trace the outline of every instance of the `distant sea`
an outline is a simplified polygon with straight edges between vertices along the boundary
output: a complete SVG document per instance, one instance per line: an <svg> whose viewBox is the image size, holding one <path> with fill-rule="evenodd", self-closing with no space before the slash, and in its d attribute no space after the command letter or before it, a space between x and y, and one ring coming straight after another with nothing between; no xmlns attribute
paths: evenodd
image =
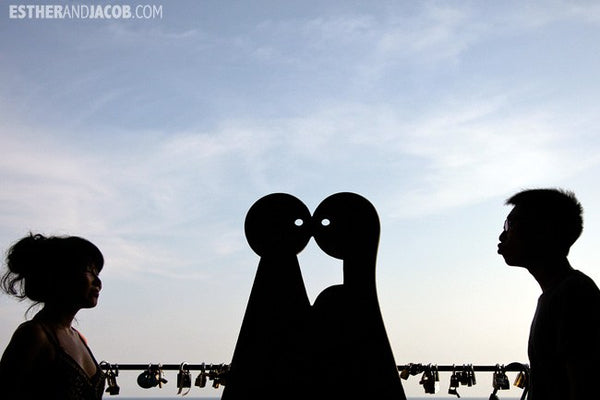
<svg viewBox="0 0 600 400"><path fill-rule="evenodd" d="M220 397L191 397L187 396L183 397L182 396L162 397L130 397L112 396L106 395L102 398L106 400L113 398L116 400L173 400L177 399L198 400L220 400ZM408 397L407 400L454 400L458 398L454 397L444 397L432 396L430 397ZM463 399L468 400L489 400L489 397L475 397L461 396L461 400ZM519 397L503 397L499 396L499 400L519 400Z"/></svg>

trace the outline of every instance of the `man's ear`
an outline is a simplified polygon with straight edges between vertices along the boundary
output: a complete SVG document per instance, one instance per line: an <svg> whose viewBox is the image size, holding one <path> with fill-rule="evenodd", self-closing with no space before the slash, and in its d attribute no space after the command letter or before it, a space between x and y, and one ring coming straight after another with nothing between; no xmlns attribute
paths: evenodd
<svg viewBox="0 0 600 400"><path fill-rule="evenodd" d="M536 224L536 228L531 230L531 243L536 252L540 252L540 255L549 256L547 255L563 256L568 254L568 247L565 248L564 240L561 234L557 229L555 224L551 221L545 220Z"/></svg>

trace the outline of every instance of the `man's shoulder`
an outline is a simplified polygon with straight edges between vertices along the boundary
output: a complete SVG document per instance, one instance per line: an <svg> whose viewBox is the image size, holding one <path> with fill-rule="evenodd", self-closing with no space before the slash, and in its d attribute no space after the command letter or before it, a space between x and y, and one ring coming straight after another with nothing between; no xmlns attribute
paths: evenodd
<svg viewBox="0 0 600 400"><path fill-rule="evenodd" d="M594 281L594 280L584 273L578 270L573 270L565 280L563 286L573 291L582 292L589 294L594 294L600 297L600 290Z"/></svg>
<svg viewBox="0 0 600 400"><path fill-rule="evenodd" d="M596 310L600 311L600 290L594 281L588 276L579 270L574 270L546 297L545 303L550 304L552 309L556 310L561 309L568 313L572 313L577 314L584 311L587 315L589 310ZM600 313L597 315L600 317Z"/></svg>

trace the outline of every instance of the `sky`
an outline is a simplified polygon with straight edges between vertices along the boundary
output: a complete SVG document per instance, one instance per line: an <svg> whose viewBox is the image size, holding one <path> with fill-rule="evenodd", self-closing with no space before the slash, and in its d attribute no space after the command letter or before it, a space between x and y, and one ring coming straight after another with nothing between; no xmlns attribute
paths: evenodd
<svg viewBox="0 0 600 400"><path fill-rule="evenodd" d="M485 364L527 362L527 337L540 288L526 270L506 266L495 250L509 208L503 204L511 194L525 188L558 187L574 191L585 208L583 235L571 250L570 263L600 283L600 189L597 182L600 171L600 5L593 1L294 1L158 1L118 3L123 5L154 5L163 13L148 19L10 19L9 2L0 4L0 245L3 252L28 232L84 236L104 252L103 287L98 307L78 313L77 328L85 334L97 359L115 363L228 363L232 355L259 259L248 246L242 229L246 212L257 199L272 192L291 193L313 210L327 196L344 190L359 193L375 205L382 223L377 268L378 297L396 363ZM341 262L325 255L312 240L298 257L311 302L326 287L342 281ZM4 294L0 298L0 349L5 347L29 306ZM165 396L176 393L174 372L167 387L150 392L137 388L134 374L121 373L121 395ZM491 391L491 374L480 374L477 386L460 391L462 396L487 396ZM403 383L409 397L424 396L416 376ZM195 388L194 395L217 396L221 391ZM441 394L447 391L448 375L442 373ZM106 4L74 1L68 4ZM520 397L519 388L508 393Z"/></svg>

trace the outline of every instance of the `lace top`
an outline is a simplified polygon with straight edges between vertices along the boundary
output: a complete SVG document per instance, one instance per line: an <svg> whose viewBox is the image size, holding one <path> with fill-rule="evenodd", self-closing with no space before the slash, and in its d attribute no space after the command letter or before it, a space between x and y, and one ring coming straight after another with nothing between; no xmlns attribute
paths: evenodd
<svg viewBox="0 0 600 400"><path fill-rule="evenodd" d="M47 376L41 377L44 383L45 389L40 388L44 393L44 399L79 400L97 400L102 398L105 384L105 374L99 366L91 351L79 333L77 332L79 337L89 353L97 368L95 373L91 378L80 366L60 345L57 338L52 331L40 323L40 325L49 338L56 351L56 358L53 367L49 369Z"/></svg>

